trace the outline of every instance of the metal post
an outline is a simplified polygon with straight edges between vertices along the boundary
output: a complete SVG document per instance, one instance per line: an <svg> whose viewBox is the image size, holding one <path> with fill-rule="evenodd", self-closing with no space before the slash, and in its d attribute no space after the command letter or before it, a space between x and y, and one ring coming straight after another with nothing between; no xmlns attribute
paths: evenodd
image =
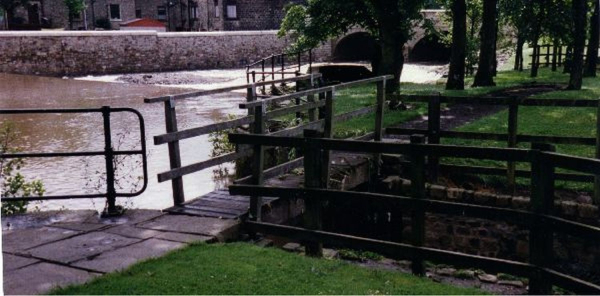
<svg viewBox="0 0 600 296"><path fill-rule="evenodd" d="M107 199L108 208L103 212L103 216L112 216L119 215L116 205L115 173L114 162L114 151L112 145L111 127L110 118L111 108L108 106L103 106L101 109L102 111L104 132L105 148L104 147L105 155Z"/></svg>
<svg viewBox="0 0 600 296"><path fill-rule="evenodd" d="M170 96L169 100L165 102L165 112L166 132L169 133L178 132L176 110L175 108L176 104L174 98ZM168 144L170 167L172 169L176 169L181 167L181 161L180 152L179 141L173 141ZM172 180L172 185L174 205L178 206L184 203L185 200L182 177L177 177Z"/></svg>

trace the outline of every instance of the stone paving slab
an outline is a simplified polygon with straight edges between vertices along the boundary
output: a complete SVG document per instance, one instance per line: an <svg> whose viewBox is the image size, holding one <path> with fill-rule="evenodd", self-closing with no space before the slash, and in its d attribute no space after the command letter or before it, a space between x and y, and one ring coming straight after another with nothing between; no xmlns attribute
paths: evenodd
<svg viewBox="0 0 600 296"><path fill-rule="evenodd" d="M53 261L61 262L66 264L86 258L89 258L114 249L135 243L141 240L128 238L114 234L103 232L92 232L49 244L29 250L30 254L35 257Z"/></svg>
<svg viewBox="0 0 600 296"><path fill-rule="evenodd" d="M7 295L27 295L47 293L52 289L59 286L64 286L72 284L79 284L88 281L99 274L89 272L59 265L47 263L40 263L29 266L4 274L4 293Z"/></svg>
<svg viewBox="0 0 600 296"><path fill-rule="evenodd" d="M112 227L103 231L106 232L116 234L126 237L132 238L145 239L151 238L161 234L161 232L159 231L148 229L140 228L130 225L120 225L118 226Z"/></svg>
<svg viewBox="0 0 600 296"><path fill-rule="evenodd" d="M122 216L116 217L106 218L102 218L98 216L94 216L90 217L84 221L84 223L101 224L131 224L131 225L146 221L165 215L162 211L156 210L129 210L125 212Z"/></svg>
<svg viewBox="0 0 600 296"><path fill-rule="evenodd" d="M23 267L29 265L39 262L37 259L13 255L4 253L2 254L3 258L3 266L4 276L6 276L6 273Z"/></svg>
<svg viewBox="0 0 600 296"><path fill-rule="evenodd" d="M48 211L14 215L2 217L3 222L2 229L3 231L10 230L14 230L32 228L39 228L39 227L56 223L79 223L87 219L98 215L96 211L90 210L71 210L67 211Z"/></svg>
<svg viewBox="0 0 600 296"><path fill-rule="evenodd" d="M103 224L80 223L79 223L74 222L72 223L60 223L52 224L52 227L62 228L72 230L87 232L98 230L108 227L107 225Z"/></svg>
<svg viewBox="0 0 600 296"><path fill-rule="evenodd" d="M200 235L195 235L183 233L167 232L161 232L160 234L155 237L158 238L173 241L186 243L207 242L211 242L216 240L215 237L206 236Z"/></svg>
<svg viewBox="0 0 600 296"><path fill-rule="evenodd" d="M12 252L21 252L40 245L56 241L80 234L79 231L68 230L60 228L48 227L44 227L40 228L26 229L11 231L7 232L3 230L2 245L3 251Z"/></svg>
<svg viewBox="0 0 600 296"><path fill-rule="evenodd" d="M185 246L185 244L152 238L135 244L112 251L105 252L91 260L83 260L73 263L72 266L84 268L106 273L121 270L139 261L160 256L168 252Z"/></svg>
<svg viewBox="0 0 600 296"><path fill-rule="evenodd" d="M224 241L236 237L240 222L236 220L226 220L178 215L168 215L160 211L150 210L130 210L123 217L102 219L93 211L66 211L38 213L2 218L3 223L8 220L13 221L10 227L3 228L4 285L6 294L27 294L48 293L54 286L82 283L101 273L118 270L145 259L160 256L170 251L194 242L207 242Z"/></svg>
<svg viewBox="0 0 600 296"><path fill-rule="evenodd" d="M164 231L183 232L183 233L196 234L207 236L212 236L216 237L221 241L225 241L232 238L237 232L240 222L236 220L228 220L212 218L176 215L166 215L153 220L141 223L137 225L138 227Z"/></svg>

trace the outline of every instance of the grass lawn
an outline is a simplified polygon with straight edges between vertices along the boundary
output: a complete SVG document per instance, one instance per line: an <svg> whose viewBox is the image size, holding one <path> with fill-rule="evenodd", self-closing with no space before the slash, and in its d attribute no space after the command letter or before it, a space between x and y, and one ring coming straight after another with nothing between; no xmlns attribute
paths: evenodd
<svg viewBox="0 0 600 296"><path fill-rule="evenodd" d="M397 272L371 269L360 267L338 260L314 259L272 248L262 248L244 243L196 245L174 252L164 257L140 263L124 271L103 276L87 284L58 290L54 294L181 294L332 294L482 294L482 290L461 288L437 283L427 279Z"/></svg>
<svg viewBox="0 0 600 296"><path fill-rule="evenodd" d="M596 108L519 107L518 134L555 136L596 137ZM444 91L444 84L402 84L401 89L402 94L424 94L440 92L445 95L460 96L475 96L485 94L509 87L532 82L558 84L568 84L569 74L562 74L562 69L554 73L548 68L540 68L538 77L532 79L528 70L521 72L509 70L500 72L495 79L497 86L476 88L467 87L472 83L472 78L467 78L466 84L467 88L463 91ZM335 108L336 114L347 112L375 104L376 98L376 90L375 85L365 85L339 91L336 95ZM560 99L600 99L600 78L584 78L583 89L578 91L556 91L535 96L535 98ZM339 123L334 123L335 137L340 138L361 135L374 130L375 114L369 114ZM456 129L462 131L472 131L502 133L506 133L508 126L508 111L502 111L496 114L480 119ZM401 111L385 110L384 127L393 126L413 119L427 113L426 104L414 104L411 110ZM572 145L557 145L557 152L579 156L594 157L596 149L592 146ZM490 147L506 147L506 142L476 141L453 139L443 139L442 144L461 145L468 145ZM469 165L489 165L499 167L505 167L505 163L500 162L462 159L445 159L445 163ZM590 184L568 182L556 182L559 187L567 187L572 189L589 191L593 189ZM504 177L485 177L485 179L501 184L505 182ZM527 169L529 165L523 164L518 164L518 169ZM531 144L521 143L518 147L527 148ZM520 180L519 184L528 185L528 180ZM504 68L513 67L509 62Z"/></svg>

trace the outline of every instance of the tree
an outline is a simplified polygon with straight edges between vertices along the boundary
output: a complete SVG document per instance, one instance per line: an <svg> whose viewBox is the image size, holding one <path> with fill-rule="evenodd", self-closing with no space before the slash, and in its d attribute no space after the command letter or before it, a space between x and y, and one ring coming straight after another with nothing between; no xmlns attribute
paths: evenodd
<svg viewBox="0 0 600 296"><path fill-rule="evenodd" d="M596 73L598 54L598 50L600 46L600 1L596 0L594 6L594 11L591 18L590 23L590 36L588 44L587 55L583 76L586 77L596 77Z"/></svg>
<svg viewBox="0 0 600 296"><path fill-rule="evenodd" d="M372 60L373 70L377 75L388 74L394 75L394 79L388 87L388 91L393 91L399 88L400 77L404 63L403 48L406 42L411 38L414 25L414 21L421 18L420 10L423 5L423 0L309 0L306 5L290 5L279 32L280 37L288 35L294 38L293 50L300 50L312 48L332 38L340 36L353 28L359 27L368 31L379 43L381 50Z"/></svg>
<svg viewBox="0 0 600 296"><path fill-rule="evenodd" d="M452 3L451 10L453 22L452 31L452 38L451 53L450 66L446 89L453 90L463 90L464 88L465 65L467 40L467 30L466 26L467 16L467 8L465 0L453 0Z"/></svg>
<svg viewBox="0 0 600 296"><path fill-rule="evenodd" d="M494 68L496 36L497 1L498 0L484 0L483 7L483 20L480 32L481 43L480 50L478 68L474 81L473 87L484 86L494 86L495 84L493 80L494 72Z"/></svg>
<svg viewBox="0 0 600 296"><path fill-rule="evenodd" d="M0 197L8 199L18 197L37 195L42 196L45 190L42 182L38 180L27 182L25 178L19 171L24 162L21 158L12 159L8 159L0 158ZM0 154L16 153L20 151L14 147L14 141L19 137L11 123L5 123L0 126ZM1 203L1 212L2 216L22 213L27 212L28 201L6 201Z"/></svg>
<svg viewBox="0 0 600 296"><path fill-rule="evenodd" d="M76 15L82 12L85 8L85 4L84 0L64 0L64 2L67 7L68 11L69 29L73 30L73 20Z"/></svg>
<svg viewBox="0 0 600 296"><path fill-rule="evenodd" d="M6 26L8 30L8 25L11 23L14 16L14 10L18 7L22 6L26 6L29 2L29 0L0 0L0 7L6 14Z"/></svg>
<svg viewBox="0 0 600 296"><path fill-rule="evenodd" d="M587 4L587 0L572 0L573 26L573 35L574 39L573 46L573 56L571 64L570 80L569 81L568 89L573 90L580 90L582 86L583 72L583 58L585 46L586 34Z"/></svg>

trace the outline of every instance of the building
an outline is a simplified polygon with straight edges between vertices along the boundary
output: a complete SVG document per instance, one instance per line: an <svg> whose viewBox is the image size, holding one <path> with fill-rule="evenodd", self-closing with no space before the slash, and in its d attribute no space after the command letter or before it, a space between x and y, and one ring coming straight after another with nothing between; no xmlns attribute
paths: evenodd
<svg viewBox="0 0 600 296"><path fill-rule="evenodd" d="M118 30L122 23L130 22L136 19L143 19L156 20L164 23L167 31L204 31L269 30L278 29L285 14L284 7L290 3L299 3L303 0L84 0L86 9L80 13L73 15L71 25L69 21L69 12L63 0L32 0L26 5L18 8L14 11L6 14L7 23L10 30L50 28L60 28L78 30L111 29Z"/></svg>

